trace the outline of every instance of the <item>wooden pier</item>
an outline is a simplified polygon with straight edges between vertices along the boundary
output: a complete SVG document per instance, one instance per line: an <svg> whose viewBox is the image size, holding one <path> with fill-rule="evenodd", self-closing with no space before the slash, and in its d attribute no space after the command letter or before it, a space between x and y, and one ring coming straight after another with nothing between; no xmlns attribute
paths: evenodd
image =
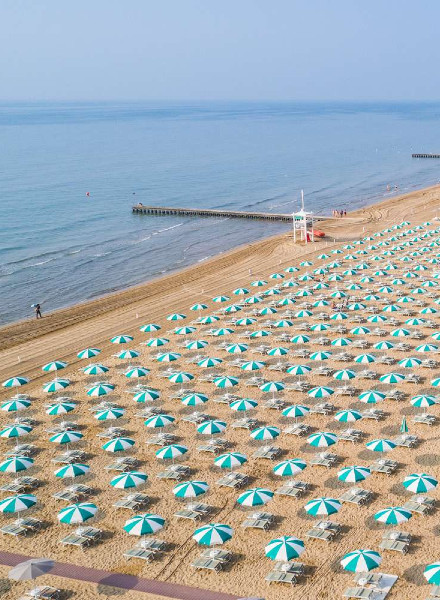
<svg viewBox="0 0 440 600"><path fill-rule="evenodd" d="M440 154L422 153L413 153L412 156L412 158L431 158L440 159Z"/></svg>

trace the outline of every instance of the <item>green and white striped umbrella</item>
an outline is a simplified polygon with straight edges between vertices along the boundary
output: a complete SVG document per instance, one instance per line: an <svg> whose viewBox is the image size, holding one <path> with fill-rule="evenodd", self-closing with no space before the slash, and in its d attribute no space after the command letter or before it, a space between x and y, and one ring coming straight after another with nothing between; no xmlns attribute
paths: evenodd
<svg viewBox="0 0 440 600"><path fill-rule="evenodd" d="M391 330L391 335L394 337L404 337L409 336L411 332L407 329L403 328L399 328L392 331Z"/></svg>
<svg viewBox="0 0 440 600"><path fill-rule="evenodd" d="M365 480L371 473L370 468L366 467L354 465L352 466L344 467L338 471L338 479L347 483L353 483Z"/></svg>
<svg viewBox="0 0 440 600"><path fill-rule="evenodd" d="M273 314L276 314L278 311L273 307L266 307L262 309L261 309L258 314L262 316ZM289 303L295 303L295 301L294 300L290 300ZM285 302L286 302L287 299L286 299L282 301Z"/></svg>
<svg viewBox="0 0 440 600"><path fill-rule="evenodd" d="M362 327L356 327L350 330L350 334L351 333L354 335L367 335L371 333L370 329L366 327L360 326Z"/></svg>
<svg viewBox="0 0 440 600"><path fill-rule="evenodd" d="M282 536L272 540L265 546L265 555L272 560L286 562L298 557L301 555L305 548L304 542L301 540L292 536Z"/></svg>
<svg viewBox="0 0 440 600"><path fill-rule="evenodd" d="M194 379L194 377L192 374L185 372L176 372L168 377L169 381L173 383L185 383L190 381Z"/></svg>
<svg viewBox="0 0 440 600"><path fill-rule="evenodd" d="M250 284L254 287L261 287L267 285L267 281L261 280L257 280L255 281L254 281Z"/></svg>
<svg viewBox="0 0 440 600"><path fill-rule="evenodd" d="M96 364L91 364L83 368L84 373L88 375L95 375L102 374L109 371L109 368L104 365L98 363Z"/></svg>
<svg viewBox="0 0 440 600"><path fill-rule="evenodd" d="M7 473L16 473L21 471L25 471L33 465L34 461L33 459L25 456L15 456L7 459L0 464L0 472Z"/></svg>
<svg viewBox="0 0 440 600"><path fill-rule="evenodd" d="M421 353L436 352L438 351L438 346L433 344L424 344L416 347L416 351Z"/></svg>
<svg viewBox="0 0 440 600"><path fill-rule="evenodd" d="M31 406L31 401L26 399L12 399L5 402L1 405L1 410L7 412L14 412L24 410Z"/></svg>
<svg viewBox="0 0 440 600"><path fill-rule="evenodd" d="M214 379L214 384L217 388L221 388L221 389L233 387L239 384L239 380L237 378L230 376L222 376L224 377L219 377Z"/></svg>
<svg viewBox="0 0 440 600"><path fill-rule="evenodd" d="M182 445L175 444L171 444L161 448L155 452L157 458L164 460L173 460L178 457L184 455L188 450L188 448Z"/></svg>
<svg viewBox="0 0 440 600"><path fill-rule="evenodd" d="M266 363L259 361L247 361L241 365L241 369L247 371L254 371L259 370L265 367Z"/></svg>
<svg viewBox="0 0 440 600"><path fill-rule="evenodd" d="M264 330L256 330L258 331L254 331L250 336L250 338L257 338L266 337L272 334L268 331Z"/></svg>
<svg viewBox="0 0 440 600"><path fill-rule="evenodd" d="M259 405L256 401L246 398L241 398L241 399L234 401L229 405L232 411L242 412L254 409Z"/></svg>
<svg viewBox="0 0 440 600"><path fill-rule="evenodd" d="M163 428L168 426L175 422L175 417L167 414L160 414L152 416L144 421L144 425L149 428Z"/></svg>
<svg viewBox="0 0 440 600"><path fill-rule="evenodd" d="M245 288L238 288L234 290L233 289L233 294L236 295L244 295L249 294L249 290Z"/></svg>
<svg viewBox="0 0 440 600"><path fill-rule="evenodd" d="M243 317L245 318L238 319L235 324L235 325L240 326L246 326L254 324L256 321L256 319L255 318L247 317Z"/></svg>
<svg viewBox="0 0 440 600"><path fill-rule="evenodd" d="M306 406L302 405L291 405L283 410L282 413L283 416L289 418L299 418L305 416L310 410L310 408Z"/></svg>
<svg viewBox="0 0 440 600"><path fill-rule="evenodd" d="M304 375L308 373L312 370L310 366L304 365L292 365L287 368L286 372L290 374L297 375Z"/></svg>
<svg viewBox="0 0 440 600"><path fill-rule="evenodd" d="M377 314L376 314L369 316L367 319L368 322L375 323L379 323L384 322L387 320L385 316Z"/></svg>
<svg viewBox="0 0 440 600"><path fill-rule="evenodd" d="M124 409L120 408L113 408L109 409L101 410L95 413L94 418L100 421L115 420L121 418L124 414Z"/></svg>
<svg viewBox="0 0 440 600"><path fill-rule="evenodd" d="M212 299L214 303L215 302L218 303L222 303L227 301L230 300L230 297L223 295L219 295L221 296L217 296Z"/></svg>
<svg viewBox="0 0 440 600"><path fill-rule="evenodd" d="M280 432L279 428L272 426L263 426L252 430L250 435L253 439L258 440L265 440L274 439L279 436Z"/></svg>
<svg viewBox="0 0 440 600"><path fill-rule="evenodd" d="M113 452L111 453L122 451L129 449L135 445L135 440L128 438L121 437L117 438L114 438L102 445L102 449L108 452Z"/></svg>
<svg viewBox="0 0 440 600"><path fill-rule="evenodd" d="M260 389L264 392L271 392L275 393L275 392L284 390L285 386L282 382L267 382L260 386Z"/></svg>
<svg viewBox="0 0 440 600"><path fill-rule="evenodd" d="M77 357L81 359L87 359L92 358L100 354L101 350L97 348L95 348L89 347L91 348L86 348L82 351L78 352Z"/></svg>
<svg viewBox="0 0 440 600"><path fill-rule="evenodd" d="M192 537L199 545L207 545L209 546L222 544L232 538L233 530L230 526L218 523L212 523L196 529Z"/></svg>
<svg viewBox="0 0 440 600"><path fill-rule="evenodd" d="M374 404L379 402L385 400L386 395L383 393L376 390L367 390L369 391L362 392L359 396L359 400L364 403L370 403Z"/></svg>
<svg viewBox="0 0 440 600"><path fill-rule="evenodd" d="M331 396L334 392L333 388L327 387L319 386L311 389L307 392L308 395L314 398L323 398Z"/></svg>
<svg viewBox="0 0 440 600"><path fill-rule="evenodd" d="M393 372L382 375L379 379L379 381L384 382L382 383L394 384L402 382L405 379L405 375L396 372Z"/></svg>
<svg viewBox="0 0 440 600"><path fill-rule="evenodd" d="M283 356L287 354L288 354L289 350L287 348L281 347L275 347L271 349L266 353L270 356Z"/></svg>
<svg viewBox="0 0 440 600"><path fill-rule="evenodd" d="M306 512L314 516L329 515L336 513L339 511L342 505L340 501L336 499L327 497L322 497L310 500L305 506Z"/></svg>
<svg viewBox="0 0 440 600"><path fill-rule="evenodd" d="M396 506L397 507L389 507L375 513L374 518L378 521L386 524L395 525L408 521L412 517L412 513L404 508Z"/></svg>
<svg viewBox="0 0 440 600"><path fill-rule="evenodd" d="M243 506L251 507L264 505L273 498L274 494L273 492L267 489L259 487L249 489L242 493L240 495L237 499L237 503Z"/></svg>
<svg viewBox="0 0 440 600"><path fill-rule="evenodd" d="M51 405L46 411L46 414L53 416L57 416L60 415L65 414L72 411L77 407L76 403L70 402L60 402Z"/></svg>
<svg viewBox="0 0 440 600"><path fill-rule="evenodd" d="M341 312L337 312L337 313L331 315L330 318L332 320L336 320L336 321L349 319L348 318L348 315L345 313Z"/></svg>
<svg viewBox="0 0 440 600"><path fill-rule="evenodd" d="M406 417L403 417L400 428L400 432L403 433L407 433L408 431L408 427Z"/></svg>
<svg viewBox="0 0 440 600"><path fill-rule="evenodd" d="M351 572L367 572L378 567L381 563L382 559L378 552L368 549L360 549L347 553L341 560L341 564L344 569Z"/></svg>
<svg viewBox="0 0 440 600"><path fill-rule="evenodd" d="M228 452L218 456L214 460L214 464L219 467L232 470L232 469L240 466L247 462L247 457L243 454L236 452Z"/></svg>
<svg viewBox="0 0 440 600"><path fill-rule="evenodd" d="M440 562L435 562L437 563L428 564L424 570L424 576L428 583L435 585L440 585Z"/></svg>
<svg viewBox="0 0 440 600"><path fill-rule="evenodd" d="M134 488L139 486L143 484L147 481L148 477L145 473L141 472L133 471L129 471L116 476L110 481L110 485L115 488L119 489L123 489Z"/></svg>
<svg viewBox="0 0 440 600"><path fill-rule="evenodd" d="M422 361L419 359L411 357L407 358L405 358L399 361L398 364L403 367L406 368L412 368L416 367L420 365Z"/></svg>
<svg viewBox="0 0 440 600"><path fill-rule="evenodd" d="M336 371L333 375L333 378L337 380L350 380L356 377L356 373L352 370L346 369Z"/></svg>
<svg viewBox="0 0 440 600"><path fill-rule="evenodd" d="M174 330L174 332L176 335L180 335L185 336L195 332L196 331L196 327L189 326L185 326L183 327L179 327Z"/></svg>
<svg viewBox="0 0 440 600"><path fill-rule="evenodd" d="M226 422L218 420L208 420L201 423L197 428L197 432L204 435L212 435L222 433L226 428Z"/></svg>
<svg viewBox="0 0 440 600"><path fill-rule="evenodd" d="M19 495L10 496L1 500L0 503L0 512L5 513L9 513L13 514L19 512L29 509L37 503L37 499L35 495L29 494L17 494Z"/></svg>
<svg viewBox="0 0 440 600"><path fill-rule="evenodd" d="M438 485L438 481L433 477L425 473L414 473L404 478L403 484L408 491L418 494L421 493L425 493L433 489Z"/></svg>
<svg viewBox="0 0 440 600"><path fill-rule="evenodd" d="M59 512L57 516L58 520L62 523L72 524L81 523L93 517L97 513L98 509L96 505L92 503L87 503L76 503L68 506L64 508Z"/></svg>
<svg viewBox="0 0 440 600"><path fill-rule="evenodd" d="M295 336L290 339L291 343L296 344L305 344L309 342L310 342L310 337L306 335L301 334Z"/></svg>
<svg viewBox="0 0 440 600"><path fill-rule="evenodd" d="M246 352L248 349L248 345L240 343L238 344L232 344L226 347L226 351L229 353L236 354Z"/></svg>
<svg viewBox="0 0 440 600"><path fill-rule="evenodd" d="M283 476L293 476L305 469L307 465L306 462L301 459L288 459L279 463L273 467L273 471L276 475Z"/></svg>
<svg viewBox="0 0 440 600"><path fill-rule="evenodd" d="M145 402L157 400L160 396L160 392L159 391L152 388L146 388L148 389L144 389L140 392L134 395L133 400L138 403L145 403Z"/></svg>
<svg viewBox="0 0 440 600"><path fill-rule="evenodd" d="M413 397L410 402L413 406L420 408L427 408L437 403L437 399L433 396L425 395L418 395L414 397Z"/></svg>
<svg viewBox="0 0 440 600"><path fill-rule="evenodd" d="M67 363L63 361L58 360L47 363L41 369L45 372L50 372L59 370L64 369L67 365Z"/></svg>
<svg viewBox="0 0 440 600"><path fill-rule="evenodd" d="M169 339L168 338L158 337L155 337L148 339L145 344L146 346L151 348L154 347L161 347L168 344L169 343Z"/></svg>
<svg viewBox="0 0 440 600"><path fill-rule="evenodd" d="M345 409L337 411L334 417L336 421L343 422L354 422L358 420L362 419L362 417L361 413L355 410L351 409Z"/></svg>
<svg viewBox="0 0 440 600"><path fill-rule="evenodd" d="M17 424L17 425L6 426L3 430L0 431L0 438L8 438L21 437L27 435L32 431L32 427L28 425L21 425Z"/></svg>
<svg viewBox="0 0 440 600"><path fill-rule="evenodd" d="M291 327L293 326L293 322L291 320L283 319L279 320L274 323L274 326L278 328L284 328ZM301 311L294 316L304 317L308 316L307 317L312 315L312 311Z"/></svg>
<svg viewBox="0 0 440 600"><path fill-rule="evenodd" d="M139 378L147 376L149 372L149 370L143 367L135 367L130 369L125 372L125 377L130 378Z"/></svg>
<svg viewBox="0 0 440 600"><path fill-rule="evenodd" d="M43 386L43 390L47 393L52 393L67 388L70 384L70 380L66 379L64 379L56 378Z"/></svg>
<svg viewBox="0 0 440 600"><path fill-rule="evenodd" d="M440 385L440 378L436 378L431 381L431 385L434 387L439 387Z"/></svg>
<svg viewBox="0 0 440 600"><path fill-rule="evenodd" d="M396 444L390 440L386 439L376 439L366 443L366 447L370 450L380 452L387 452L395 448Z"/></svg>
<svg viewBox="0 0 440 600"><path fill-rule="evenodd" d="M228 335L235 332L234 331L234 330L230 328L217 328L219 329L215 329L212 331L212 335L218 337Z"/></svg>
<svg viewBox="0 0 440 600"><path fill-rule="evenodd" d="M173 362L177 360L181 357L181 353L171 352L167 352L169 353L165 353L159 354L155 359L159 362Z"/></svg>
<svg viewBox="0 0 440 600"><path fill-rule="evenodd" d="M198 322L202 324L211 324L219 320L219 317L215 315L210 315L199 319Z"/></svg>
<svg viewBox="0 0 440 600"><path fill-rule="evenodd" d="M330 327L330 325L323 323L318 323L310 326L310 330L314 331L315 332L322 332L328 330Z"/></svg>
<svg viewBox="0 0 440 600"><path fill-rule="evenodd" d="M352 342L353 341L349 338L341 337L342 338L337 338L332 341L331 344L332 346L341 347L347 346L351 344Z"/></svg>
<svg viewBox="0 0 440 600"><path fill-rule="evenodd" d="M185 343L185 347L190 350L198 350L204 348L208 345L208 342L204 340L196 340Z"/></svg>
<svg viewBox="0 0 440 600"><path fill-rule="evenodd" d="M367 364L372 363L376 361L376 357L374 355L370 354L362 354L355 357L354 362L360 364Z"/></svg>
<svg viewBox="0 0 440 600"><path fill-rule="evenodd" d="M205 395L200 393L192 393L182 398L181 402L186 406L196 406L202 404L203 404L208 401L208 396Z"/></svg>
<svg viewBox="0 0 440 600"><path fill-rule="evenodd" d="M87 392L87 395L93 397L97 397L109 394L110 393L115 389L115 385L108 383L100 383L90 387ZM52 391L57 391L55 390L49 390Z"/></svg>
<svg viewBox="0 0 440 600"><path fill-rule="evenodd" d="M53 443L63 444L67 444L76 442L83 438L83 434L78 431L63 431L65 432L58 433L50 437L49 441Z"/></svg>
<svg viewBox="0 0 440 600"><path fill-rule="evenodd" d="M202 481L186 481L178 484L173 488L173 494L178 498L192 498L197 497L207 492L209 488L209 486L206 482Z"/></svg>
<svg viewBox="0 0 440 600"><path fill-rule="evenodd" d="M310 445L314 447L329 447L337 442L337 435L330 432L318 432L312 434L308 436L307 440Z"/></svg>
<svg viewBox="0 0 440 600"><path fill-rule="evenodd" d="M209 357L197 362L198 366L205 368L210 368L215 367L222 363L222 359L213 357Z"/></svg>
<svg viewBox="0 0 440 600"><path fill-rule="evenodd" d="M311 354L309 358L312 360L317 361L321 361L329 359L331 355L331 352L321 351L317 352L315 352Z"/></svg>
<svg viewBox="0 0 440 600"><path fill-rule="evenodd" d="M124 344L133 341L134 337L129 335L123 334L125 335L119 335L112 338L111 338L110 342L114 344Z"/></svg>
<svg viewBox="0 0 440 600"><path fill-rule="evenodd" d="M196 303L190 307L190 310L195 311L200 311L204 310L208 308L208 305L207 305L203 303Z"/></svg>
<svg viewBox="0 0 440 600"><path fill-rule="evenodd" d="M138 351L131 349L127 349L129 350L124 350L116 354L116 357L122 360L124 360L138 357L140 353Z"/></svg>
<svg viewBox="0 0 440 600"><path fill-rule="evenodd" d="M2 385L3 387L8 388L17 387L25 385L29 383L29 379L25 377L21 376L15 376L13 377L8 379L3 382Z"/></svg>
<svg viewBox="0 0 440 600"><path fill-rule="evenodd" d="M74 478L85 475L90 469L89 465L78 463L72 463L62 467L58 469L54 472L55 476L59 478Z"/></svg>
<svg viewBox="0 0 440 600"><path fill-rule="evenodd" d="M140 331L147 333L159 331L161 328L161 326L157 324L151 323L147 324L146 324L140 327Z"/></svg>

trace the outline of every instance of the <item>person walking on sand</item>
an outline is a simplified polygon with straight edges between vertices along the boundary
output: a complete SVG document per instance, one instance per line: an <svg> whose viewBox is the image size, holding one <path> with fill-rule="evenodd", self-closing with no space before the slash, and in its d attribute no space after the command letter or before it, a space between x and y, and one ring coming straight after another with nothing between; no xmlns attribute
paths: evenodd
<svg viewBox="0 0 440 600"><path fill-rule="evenodd" d="M41 307L39 303L37 303L34 308L35 308L36 318L42 318L41 309Z"/></svg>

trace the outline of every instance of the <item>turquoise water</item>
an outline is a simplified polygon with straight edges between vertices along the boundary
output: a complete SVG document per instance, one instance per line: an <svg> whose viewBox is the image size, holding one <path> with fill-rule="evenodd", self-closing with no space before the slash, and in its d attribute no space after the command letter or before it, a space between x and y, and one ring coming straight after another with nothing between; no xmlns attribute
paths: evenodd
<svg viewBox="0 0 440 600"><path fill-rule="evenodd" d="M288 229L286 224L215 219L140 216L131 214L132 203L281 212L291 212L298 206L301 187L305 190L307 208L323 214L334 208L350 208L387 198L387 184L401 192L439 182L440 161L411 159L411 152L440 152L440 104L260 103L143 104L101 104L0 104L1 178L0 213L0 324L32 315L31 303L42 302L44 311L55 309L123 288L210 257L223 250Z"/></svg>

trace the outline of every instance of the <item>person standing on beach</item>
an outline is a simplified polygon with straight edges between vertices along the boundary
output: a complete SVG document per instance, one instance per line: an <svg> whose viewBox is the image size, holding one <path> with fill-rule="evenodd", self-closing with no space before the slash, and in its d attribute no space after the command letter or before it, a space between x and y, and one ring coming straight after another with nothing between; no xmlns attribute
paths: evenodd
<svg viewBox="0 0 440 600"><path fill-rule="evenodd" d="M42 318L41 309L41 308L40 304L36 304L35 307L36 318Z"/></svg>

